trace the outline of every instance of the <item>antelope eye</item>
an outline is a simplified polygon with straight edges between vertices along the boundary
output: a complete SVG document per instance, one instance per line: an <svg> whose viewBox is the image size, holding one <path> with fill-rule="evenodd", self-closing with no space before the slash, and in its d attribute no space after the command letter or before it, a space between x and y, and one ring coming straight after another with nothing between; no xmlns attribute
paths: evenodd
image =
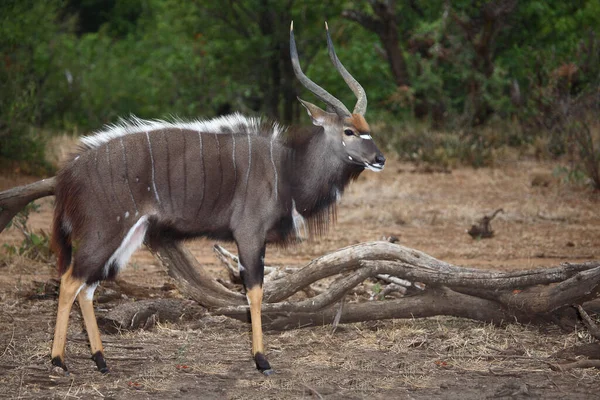
<svg viewBox="0 0 600 400"><path fill-rule="evenodd" d="M347 129L344 131L345 135L349 136L353 136L354 134L354 132L352 130L348 129Z"/></svg>

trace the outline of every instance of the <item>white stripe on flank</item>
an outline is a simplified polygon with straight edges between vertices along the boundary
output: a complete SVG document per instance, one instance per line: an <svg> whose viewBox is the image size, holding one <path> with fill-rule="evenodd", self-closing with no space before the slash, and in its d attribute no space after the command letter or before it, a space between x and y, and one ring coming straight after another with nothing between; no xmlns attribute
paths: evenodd
<svg viewBox="0 0 600 400"><path fill-rule="evenodd" d="M138 211L137 203L136 203L129 181L128 176L125 176L125 180L127 184L130 196L131 199L134 205L134 207L136 211L136 216L138 212ZM121 137L120 140L123 154L124 166L126 167L126 171L124 172L128 173L126 154L126 151L124 143ZM136 178L136 181L139 181L139 178Z"/></svg>
<svg viewBox="0 0 600 400"><path fill-rule="evenodd" d="M251 167L252 156L251 147L251 139L249 135L247 136L248 144L248 168L246 176L246 183L245 181L246 187L246 191L248 186L250 173Z"/></svg>
<svg viewBox="0 0 600 400"><path fill-rule="evenodd" d="M108 276L110 266L114 264L117 269L120 270L125 267L130 257L143 243L148 226L149 215L144 215L131 227L121 244L108 260L104 267L104 277Z"/></svg>
<svg viewBox="0 0 600 400"><path fill-rule="evenodd" d="M158 194L156 185L155 180L155 168L153 155L152 148L148 132L145 132L149 148L149 152L151 160L151 165L152 181L155 197L160 206L161 202Z"/></svg>
<svg viewBox="0 0 600 400"><path fill-rule="evenodd" d="M234 182L238 183L237 182L237 172L235 160L235 152L236 148L235 135L232 135L232 161L234 173Z"/></svg>
<svg viewBox="0 0 600 400"><path fill-rule="evenodd" d="M271 162L273 166L274 172L274 187L275 201L277 201L278 197L278 174L275 162L274 163L273 150L273 144L274 138L272 138L270 142L270 156Z"/></svg>
<svg viewBox="0 0 600 400"><path fill-rule="evenodd" d="M120 119L118 123L106 126L105 129L88 136L82 138L80 142L89 148L97 147L115 138L135 133L173 128L176 129L183 129L207 133L220 133L239 130L238 134L245 131L253 135L265 135L277 137L286 130L284 127L276 123L269 125L270 132L261 132L264 125L262 118L247 117L237 113L206 120L201 120L183 121L175 119L173 121L155 120L144 120L133 116L128 119Z"/></svg>

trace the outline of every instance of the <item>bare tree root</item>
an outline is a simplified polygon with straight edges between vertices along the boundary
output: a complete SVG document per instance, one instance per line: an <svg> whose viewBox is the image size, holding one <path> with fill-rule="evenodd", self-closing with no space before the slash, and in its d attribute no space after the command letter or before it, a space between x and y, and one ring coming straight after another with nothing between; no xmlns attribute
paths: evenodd
<svg viewBox="0 0 600 400"><path fill-rule="evenodd" d="M170 276L176 280L178 289L187 296L193 299L201 305L208 308L230 306L238 304L246 304L246 298L241 294L230 290L213 279L207 271L199 264L194 256L180 243L165 240L163 240L156 245L149 248L168 270Z"/></svg>
<svg viewBox="0 0 600 400"><path fill-rule="evenodd" d="M340 322L352 322L378 319L423 317L437 315L451 315L500 324L504 322L515 321L526 323L552 322L555 311L570 307L570 299L576 298L585 301L594 297L600 286L600 263L566 264L556 268L511 272L491 272L453 266L435 259L421 252L386 242L372 242L349 247L316 259L297 272L289 275L286 279L274 281L272 287L268 289L270 303L262 306L266 329L281 329L330 323L337 312L332 306L350 290L368 278L382 274L425 283L427 287L422 294L389 301L377 301L346 305ZM324 293L302 301L273 303L273 299L283 297L319 279L352 271L349 275L336 279ZM247 321L246 306L216 308L212 312ZM385 260L396 256L397 261ZM386 261L373 260L378 256Z"/></svg>
<svg viewBox="0 0 600 400"><path fill-rule="evenodd" d="M583 321L591 335L597 340L600 340L600 329L598 326L591 318L581 305L576 305L576 307Z"/></svg>
<svg viewBox="0 0 600 400"><path fill-rule="evenodd" d="M492 215L486 215L479 220L478 220L476 224L471 226L471 227L467 232L472 238L476 239L487 238L491 238L494 236L494 232L491 226L491 222L496 216L499 212L504 212L502 208L495 211Z"/></svg>

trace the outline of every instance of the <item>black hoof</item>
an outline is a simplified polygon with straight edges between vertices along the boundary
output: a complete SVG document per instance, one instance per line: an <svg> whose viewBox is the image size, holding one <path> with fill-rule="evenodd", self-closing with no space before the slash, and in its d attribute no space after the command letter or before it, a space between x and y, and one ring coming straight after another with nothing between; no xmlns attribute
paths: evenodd
<svg viewBox="0 0 600 400"><path fill-rule="evenodd" d="M268 376L274 373L274 371L271 367L265 356L261 353L256 353L254 357L257 369L262 372L265 376Z"/></svg>
<svg viewBox="0 0 600 400"><path fill-rule="evenodd" d="M67 368L67 367L63 361L59 356L57 356L52 359L52 365L56 366L54 367L62 368L63 371L65 371L65 375L69 375L69 371Z"/></svg>
<svg viewBox="0 0 600 400"><path fill-rule="evenodd" d="M98 351L91 357L93 361L95 361L96 364L99 371L103 374L104 374L110 371L109 370L107 366L104 358L102 352Z"/></svg>

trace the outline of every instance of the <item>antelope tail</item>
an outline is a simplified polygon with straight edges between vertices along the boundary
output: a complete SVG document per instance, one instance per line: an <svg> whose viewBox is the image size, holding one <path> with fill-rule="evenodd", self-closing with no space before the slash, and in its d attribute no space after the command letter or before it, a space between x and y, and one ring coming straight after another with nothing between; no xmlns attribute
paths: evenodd
<svg viewBox="0 0 600 400"><path fill-rule="evenodd" d="M66 222L64 214L64 207L62 202L57 201L55 208L52 232L51 247L57 257L57 269L60 277L67 269L71 262L72 251L71 228Z"/></svg>

